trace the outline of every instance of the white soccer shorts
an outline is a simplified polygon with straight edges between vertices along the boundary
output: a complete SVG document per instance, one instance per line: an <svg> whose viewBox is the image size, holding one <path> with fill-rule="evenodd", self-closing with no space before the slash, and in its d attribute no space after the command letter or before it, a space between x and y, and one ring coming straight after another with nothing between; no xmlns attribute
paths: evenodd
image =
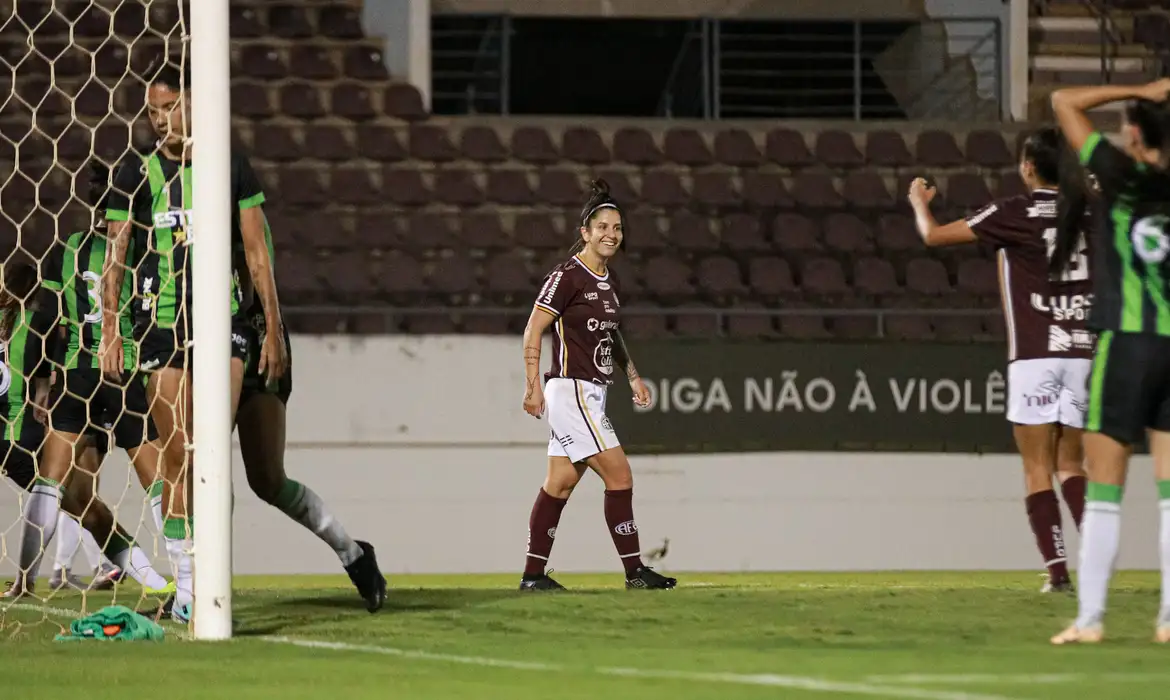
<svg viewBox="0 0 1170 700"><path fill-rule="evenodd" d="M1008 370L1008 384L1007 419L1013 423L1026 425L1059 424L1083 430L1088 402L1088 380L1092 364L1091 359L1067 358L1038 358L1016 361L1010 364Z"/></svg>
<svg viewBox="0 0 1170 700"><path fill-rule="evenodd" d="M607 387L586 381L561 378L554 378L547 381L544 389L547 415L551 431L548 449L548 457L568 457L573 463L579 463L599 453L621 445L605 412Z"/></svg>

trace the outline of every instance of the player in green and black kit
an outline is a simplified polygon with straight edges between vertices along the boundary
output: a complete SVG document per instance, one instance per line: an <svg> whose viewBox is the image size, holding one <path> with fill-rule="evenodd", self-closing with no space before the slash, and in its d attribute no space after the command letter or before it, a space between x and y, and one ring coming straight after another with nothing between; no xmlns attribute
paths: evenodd
<svg viewBox="0 0 1170 700"><path fill-rule="evenodd" d="M1066 138L1096 181L1108 215L1096 224L1089 246L1093 256L1094 298L1089 324L1100 333L1090 379L1084 449L1089 477L1082 531L1078 589L1079 613L1073 624L1050 640L1055 644L1100 642L1108 585L1119 546L1121 501L1131 449L1148 434L1160 497L1161 523L1162 603L1154 638L1161 643L1170 642L1170 170L1170 80L1165 79L1141 86L1105 86L1057 90L1052 97L1053 109ZM1104 104L1128 99L1122 131L1123 148L1116 147L1095 130L1086 111ZM1053 254L1054 262L1066 259Z"/></svg>
<svg viewBox="0 0 1170 700"><path fill-rule="evenodd" d="M109 340L120 334L116 316L109 310L116 304L124 273L114 262L123 259L131 234L146 252L134 275L136 330L141 342L140 369L150 372L149 390L153 416L164 444L168 486L164 499L169 509L163 533L176 558L177 586L173 617L186 621L192 600L190 557L190 522L186 512L186 445L190 443L190 397L187 349L191 339L191 295L188 260L192 231L192 167L199 161L187 136L190 116L189 72L163 60L153 71L148 94L148 112L159 138L154 154L123 161L116 174L107 216L113 243L102 290L106 301L103 335L103 367L108 371L119 366L120 345ZM255 348L255 369L268 385L277 385L287 372L288 356L262 206L266 199L246 155L233 151L231 161L233 212L232 241L241 252L237 273L245 269L250 286L262 306L265 332ZM331 517L321 509L314 510L309 490L284 478L282 466L277 492L270 501L317 533L330 529ZM249 352L237 283L233 280L232 307L232 415L234 420L244 378L244 361ZM377 568L372 547L348 540L350 567L357 567L363 597L380 607L385 585Z"/></svg>
<svg viewBox="0 0 1170 700"><path fill-rule="evenodd" d="M58 299L51 290L38 290L37 271L30 265L10 262L3 267L4 290L0 304L0 336L6 348L4 367L7 387L2 400L4 435L9 459L21 454L36 455L33 440L42 431L34 416L33 384L47 381L52 369L53 346L58 339ZM110 510L93 492L93 480L84 474L69 474L74 455L66 453L64 473L55 478L43 451L39 460L39 473L32 481L23 509L24 520L19 561L22 576L2 595L7 598L20 597L31 590L45 546L53 535L61 508L82 519L82 523L104 547L106 556L152 592L165 593L169 584L151 567L145 554L117 524ZM27 474L16 473L16 481L27 481Z"/></svg>

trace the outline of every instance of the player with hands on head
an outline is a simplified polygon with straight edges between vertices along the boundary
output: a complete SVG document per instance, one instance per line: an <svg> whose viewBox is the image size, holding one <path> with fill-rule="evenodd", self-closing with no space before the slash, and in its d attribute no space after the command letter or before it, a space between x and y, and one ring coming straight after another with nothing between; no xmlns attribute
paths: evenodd
<svg viewBox="0 0 1170 700"><path fill-rule="evenodd" d="M625 244L623 214L604 181L597 180L583 210L569 260L556 266L545 279L524 332L523 349L525 366L524 411L537 418L547 414L550 429L547 475L530 514L528 551L520 590L562 590L562 586L545 571L562 511L587 468L595 471L605 483L604 516L624 569L627 589L672 589L678 582L643 565L633 507L633 478L629 462L605 412L607 393L616 366L626 374L637 405L647 406L651 397L620 336L620 283L608 265ZM552 326L552 367L540 380L541 337Z"/></svg>
<svg viewBox="0 0 1170 700"><path fill-rule="evenodd" d="M1050 100L1062 132L1096 182L1104 215L1095 220L1090 237L1094 277L1094 302L1090 325L1099 335L1090 378L1084 447L1089 477L1078 572L1078 615L1072 624L1050 639L1053 644L1094 643L1102 640L1108 587L1120 544L1121 504L1132 448L1147 438L1152 455L1160 506L1161 607L1155 623L1154 641L1170 644L1170 102L1170 78L1141 85L1107 85L1056 90ZM1119 148L1092 125L1088 111L1115 101L1125 101ZM1063 232L1056 245L1063 250L1074 247Z"/></svg>
<svg viewBox="0 0 1170 700"><path fill-rule="evenodd" d="M1077 247L1059 253L1073 258L1066 270L1054 274L1049 271L1059 225L1058 206L1085 176L1058 130L1050 127L1031 133L1022 144L1018 169L1030 194L998 199L967 218L940 226L928 209L936 191L921 177L911 183L909 197L920 235L929 247L984 241L996 250L1008 344L1007 418L1013 425L1014 438L1023 461L1026 493L1025 507L1034 537L1049 575L1041 591L1071 591L1060 506L1053 486L1058 483L1078 528L1082 521L1086 485L1081 442L1094 337L1086 328L1092 289L1084 234L1089 224L1084 198L1079 198L1078 210L1065 218Z"/></svg>

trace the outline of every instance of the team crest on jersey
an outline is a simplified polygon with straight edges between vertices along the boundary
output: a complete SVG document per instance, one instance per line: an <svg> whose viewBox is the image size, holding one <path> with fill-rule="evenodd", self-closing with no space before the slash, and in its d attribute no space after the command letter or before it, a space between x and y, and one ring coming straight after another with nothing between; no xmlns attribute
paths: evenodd
<svg viewBox="0 0 1170 700"><path fill-rule="evenodd" d="M611 285L606 282L598 282L597 287L599 290L606 291L611 289Z"/></svg>
<svg viewBox="0 0 1170 700"><path fill-rule="evenodd" d="M1141 219L1134 225L1131 236L1134 249L1137 255L1148 264L1161 264L1170 252L1170 242L1165 231L1170 223L1170 217L1162 215L1156 215Z"/></svg>

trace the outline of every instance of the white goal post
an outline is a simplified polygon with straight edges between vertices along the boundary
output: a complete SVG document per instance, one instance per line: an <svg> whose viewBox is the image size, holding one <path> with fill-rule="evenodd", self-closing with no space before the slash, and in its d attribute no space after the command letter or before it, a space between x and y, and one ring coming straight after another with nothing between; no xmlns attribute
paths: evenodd
<svg viewBox="0 0 1170 700"><path fill-rule="evenodd" d="M232 200L230 170L231 145L229 0L198 0L190 4L191 35L186 60L191 61L192 124L191 131L198 167L193 169L193 216L192 257L194 363L193 372L193 420L194 470L192 474L194 530L194 637L199 640L226 640L232 637L232 499L230 389L230 312Z"/></svg>

